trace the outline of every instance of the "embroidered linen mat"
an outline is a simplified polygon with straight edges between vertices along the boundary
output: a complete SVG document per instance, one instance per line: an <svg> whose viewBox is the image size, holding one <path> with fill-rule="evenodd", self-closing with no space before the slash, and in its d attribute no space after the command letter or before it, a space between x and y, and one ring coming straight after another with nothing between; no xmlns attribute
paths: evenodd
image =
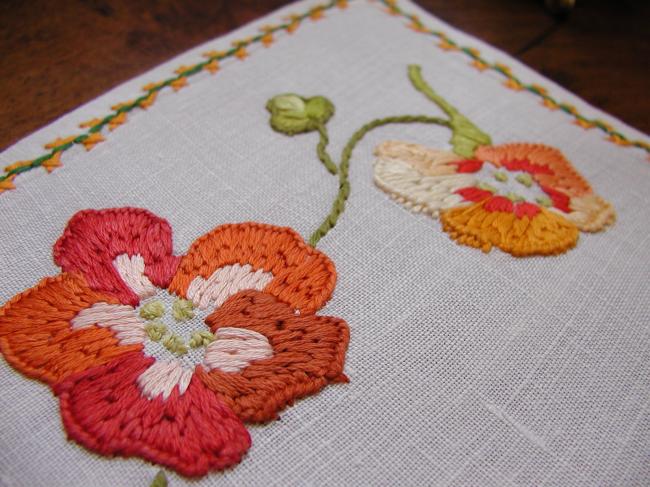
<svg viewBox="0 0 650 487"><path fill-rule="evenodd" d="M0 264L3 270L0 319L1 379L0 484L10 486L111 486L186 485L269 485L630 486L650 483L650 349L649 138L591 106L497 50L450 27L408 1L299 2L226 36L204 44L88 103L2 152Z"/></svg>

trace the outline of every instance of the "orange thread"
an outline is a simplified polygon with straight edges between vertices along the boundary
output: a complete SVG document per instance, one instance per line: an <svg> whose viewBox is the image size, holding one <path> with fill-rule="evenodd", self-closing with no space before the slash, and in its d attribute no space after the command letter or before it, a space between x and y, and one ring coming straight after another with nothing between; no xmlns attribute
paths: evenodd
<svg viewBox="0 0 650 487"><path fill-rule="evenodd" d="M48 143L44 145L45 150L46 149L53 149L62 145L64 145L73 142L76 138L76 136L67 136L69 137L61 138L59 137Z"/></svg>
<svg viewBox="0 0 650 487"><path fill-rule="evenodd" d="M249 54L244 46L240 46L235 53L235 55L239 60L243 60L247 58Z"/></svg>
<svg viewBox="0 0 650 487"><path fill-rule="evenodd" d="M114 130L121 125L126 122L127 118L127 114L126 112L122 112L120 113L114 117L108 122L109 130L112 131Z"/></svg>
<svg viewBox="0 0 650 487"><path fill-rule="evenodd" d="M215 59L214 59L205 65L203 69L204 69L212 74L215 74L220 68L219 62Z"/></svg>
<svg viewBox="0 0 650 487"><path fill-rule="evenodd" d="M0 181L0 193L4 192L5 191L15 189L15 186L13 182L14 180L16 175L14 174L5 179Z"/></svg>
<svg viewBox="0 0 650 487"><path fill-rule="evenodd" d="M224 266L236 264L252 266L253 270L262 270L273 274L273 280L265 287L265 291L304 313L312 313L324 305L330 297L336 282L336 273L334 265L328 257L306 244L298 234L291 229L250 222L248 223L222 225L195 241L185 256L181 259L177 272L168 289L186 298L189 285L198 275L207 280L215 270Z"/></svg>
<svg viewBox="0 0 650 487"><path fill-rule="evenodd" d="M61 151L54 153L54 155L42 163L42 167L44 167L49 174L57 168L62 166L61 161L60 163Z"/></svg>
<svg viewBox="0 0 650 487"><path fill-rule="evenodd" d="M487 160L499 167L510 161L528 161L536 165L549 168L550 172L543 173L539 172L532 173L533 177L540 185L563 191L570 196L578 196L592 192L590 185L574 168L571 164L558 149L540 144L520 143L514 143L497 146L481 146L476 151L476 157L481 160Z"/></svg>
<svg viewBox="0 0 650 487"><path fill-rule="evenodd" d="M0 309L0 349L9 363L25 375L42 380L50 384L57 382L72 373L84 370L90 367L108 362L124 353L140 350L142 345L120 346L118 340L109 329L93 326L73 331L69 322L81 311L99 302L118 303L114 298L91 290L81 275L64 273L58 276L43 279L38 285L16 296Z"/></svg>
<svg viewBox="0 0 650 487"><path fill-rule="evenodd" d="M79 128L89 128L100 123L101 123L102 120L98 118L93 118L93 119L83 122L79 124Z"/></svg>
<svg viewBox="0 0 650 487"><path fill-rule="evenodd" d="M102 210L85 210L74 215L54 248L54 260L66 272L40 281L38 285L16 296L0 309L0 349L10 364L22 373L50 384L60 399L61 416L68 436L87 448L104 455L137 456L172 468L182 475L198 476L238 463L252 442L241 420L260 422L276 418L278 411L305 395L316 393L328 384L347 381L343 368L350 333L344 320L312 314L331 296L337 274L327 256L306 245L299 235L290 229L255 223L220 226L195 242L179 267L172 253L170 224L145 210L133 207ZM138 288L165 287L176 270L171 289L218 267L220 275L201 291L227 290L232 295L205 320L215 334L207 333L205 368L187 369L176 362L159 361L143 354L142 340L147 340L146 326L132 306L138 303ZM231 341L256 339L254 343L239 343L239 361L223 359L233 351ZM119 271L127 262L136 262L140 279L128 279L133 275ZM175 374L162 389L154 382L163 371ZM227 268L225 263L244 262L244 266ZM251 271L268 268L268 276ZM259 285L260 292L246 287Z"/></svg>
<svg viewBox="0 0 650 487"><path fill-rule="evenodd" d="M178 91L182 88L187 86L187 78L183 76L171 82L170 85L174 91Z"/></svg>
<svg viewBox="0 0 650 487"><path fill-rule="evenodd" d="M253 363L238 374L225 373L216 369L209 372L200 369L196 372L206 386L210 389L245 422L266 422L277 418L277 413L295 400L319 391L329 383L348 381L342 371L349 339L349 330L345 322L337 318L312 315L296 315L292 308L268 294L256 291L244 291L232 297L205 320L214 333L220 328L231 327L252 330L265 336L273 348L273 357Z"/></svg>
<svg viewBox="0 0 650 487"><path fill-rule="evenodd" d="M32 161L28 160L23 160L25 161L18 161L6 166L5 166L4 170L8 172L18 168L25 167L31 165Z"/></svg>
<svg viewBox="0 0 650 487"><path fill-rule="evenodd" d="M262 44L266 47L269 47L274 42L274 38L272 33L268 32L270 33L266 33L261 39Z"/></svg>
<svg viewBox="0 0 650 487"><path fill-rule="evenodd" d="M82 141L82 143L86 149L88 152L98 144L106 140L100 133L96 132L91 134Z"/></svg>
<svg viewBox="0 0 650 487"><path fill-rule="evenodd" d="M554 255L562 253L575 246L578 238L577 227L558 214L542 208L535 216L530 217L522 212L520 216L510 211L495 211L485 208L490 199L468 206L463 206L441 211L440 218L444 231L460 244L471 246L489 252L493 245L517 257L536 255Z"/></svg>

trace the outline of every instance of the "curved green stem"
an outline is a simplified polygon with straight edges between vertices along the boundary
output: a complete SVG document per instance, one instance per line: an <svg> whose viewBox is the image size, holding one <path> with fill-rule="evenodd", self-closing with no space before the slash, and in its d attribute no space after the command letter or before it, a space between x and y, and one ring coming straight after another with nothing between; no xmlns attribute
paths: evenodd
<svg viewBox="0 0 650 487"><path fill-rule="evenodd" d="M340 216L345 209L345 205L350 193L349 172L350 158L355 147L358 143L367 133L376 128L385 125L393 123L424 123L435 124L447 127L451 127L450 121L440 118L423 115L405 115L403 116L393 116L374 120L364 125L354 133L348 141L342 152L341 161L338 168L339 180L339 189L330 212L322 223L312 234L309 239L309 244L315 246L336 224Z"/></svg>
<svg viewBox="0 0 650 487"><path fill-rule="evenodd" d="M319 135L319 142L317 146L317 154L320 160L326 168L332 175L336 175L338 171L337 166L332 160L326 149L329 142L329 139L327 131L326 126L321 124L317 128Z"/></svg>
<svg viewBox="0 0 650 487"><path fill-rule="evenodd" d="M421 72L421 67L417 65L409 65L408 70L408 75L410 80L414 87L441 108L450 117L450 124L453 134L450 142L456 154L469 158L473 157L475 149L479 146L491 144L491 138L486 133L482 131L454 107L435 92L422 77Z"/></svg>

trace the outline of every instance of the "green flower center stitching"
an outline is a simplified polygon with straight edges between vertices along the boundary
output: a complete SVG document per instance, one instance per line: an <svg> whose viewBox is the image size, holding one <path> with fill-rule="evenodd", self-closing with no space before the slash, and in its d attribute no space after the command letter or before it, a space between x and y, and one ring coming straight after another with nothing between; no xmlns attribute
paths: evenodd
<svg viewBox="0 0 650 487"><path fill-rule="evenodd" d="M204 323L209 311L195 308L192 302L169 294L162 289L156 296L143 300L137 310L139 316L146 321L144 328L148 338L145 344L145 354L164 360L177 359L186 365L192 366L203 361L204 348L214 340L214 336Z"/></svg>
<svg viewBox="0 0 650 487"><path fill-rule="evenodd" d="M495 170L493 165L486 161L481 170L475 174L479 180L477 187L490 192L495 195L504 196L514 203L525 202L534 202L545 207L550 207L554 204L528 172L518 171Z"/></svg>

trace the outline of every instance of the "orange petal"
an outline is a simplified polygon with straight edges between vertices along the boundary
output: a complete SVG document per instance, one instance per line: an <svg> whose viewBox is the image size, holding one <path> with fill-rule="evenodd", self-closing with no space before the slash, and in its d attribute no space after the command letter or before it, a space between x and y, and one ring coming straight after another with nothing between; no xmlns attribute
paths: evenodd
<svg viewBox="0 0 650 487"><path fill-rule="evenodd" d="M297 399L318 392L329 383L344 381L343 369L349 338L349 330L345 321L332 317L309 315L295 315L292 308L265 293L254 291L245 291L234 296L207 318L206 322L213 331L223 327L241 328L262 334L273 348L273 356L252 363L237 373L225 372L215 369L210 371L197 369L199 376L208 387L245 422L265 422L276 418L279 411Z"/></svg>
<svg viewBox="0 0 650 487"><path fill-rule="evenodd" d="M16 296L0 309L0 349L9 363L23 374L53 384L72 373L85 370L90 367L109 362L121 354L141 350L141 345L120 346L118 340L109 329L92 326L74 330L69 322L81 311L99 302L118 304L117 300L90 290L83 278L77 275L64 273L57 276L43 279L38 285Z"/></svg>
<svg viewBox="0 0 650 487"><path fill-rule="evenodd" d="M495 146L483 146L478 148L475 154L478 159L490 161L499 167L508 162L526 160L538 166L545 166L551 170L553 174L536 173L531 175L540 185L563 191L570 196L578 196L592 192L590 185L577 171L558 149L540 144L518 143Z"/></svg>
<svg viewBox="0 0 650 487"><path fill-rule="evenodd" d="M304 243L303 239L292 229L255 223L221 225L193 243L188 252L181 260L176 273L169 287L171 291L186 297L189 285L198 275L207 280L218 268L232 264L250 265L254 271L261 270L272 273L273 277L263 290L304 313L313 313L325 304L332 294L336 280L335 266L327 256Z"/></svg>
<svg viewBox="0 0 650 487"><path fill-rule="evenodd" d="M440 217L444 230L458 243L482 249L485 253L495 246L515 256L552 255L563 253L575 246L578 238L578 230L574 224L554 212L541 208L539 213L532 217L527 216L517 217L513 212L489 211L484 208L486 201L442 211Z"/></svg>

